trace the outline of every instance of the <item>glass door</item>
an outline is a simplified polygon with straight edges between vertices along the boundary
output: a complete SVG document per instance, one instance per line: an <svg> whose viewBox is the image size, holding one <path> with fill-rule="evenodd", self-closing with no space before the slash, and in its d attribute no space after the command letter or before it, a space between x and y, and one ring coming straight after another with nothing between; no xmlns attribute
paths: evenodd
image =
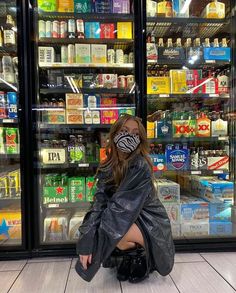
<svg viewBox="0 0 236 293"><path fill-rule="evenodd" d="M18 26L17 19L17 5L16 1L1 1L0 4L0 249L10 249L8 248L22 245L22 223L21 196L21 177L20 154L20 138L18 114L19 102L18 60L17 31Z"/></svg>
<svg viewBox="0 0 236 293"><path fill-rule="evenodd" d="M234 108L234 84L232 70L232 50L233 42L231 32L232 19L230 1L198 1L192 0L155 1L147 0L146 5L147 16L146 29L146 60L147 128L150 145L150 155L153 161L155 173L157 179L156 184L160 198L166 208L170 218L175 239L232 238L235 218L230 215L234 204L234 153L233 136L235 132L232 119L232 112Z"/></svg>
<svg viewBox="0 0 236 293"><path fill-rule="evenodd" d="M106 156L105 148L108 140L108 134L111 124L123 113L135 114L134 38L134 30L133 1L104 0L46 1L37 1L34 10L35 48L36 62L35 66L36 96L34 109L36 113L36 150L35 167L39 213L39 241L40 245L72 243L76 240L78 228L93 199L94 189L94 175L99 164Z"/></svg>

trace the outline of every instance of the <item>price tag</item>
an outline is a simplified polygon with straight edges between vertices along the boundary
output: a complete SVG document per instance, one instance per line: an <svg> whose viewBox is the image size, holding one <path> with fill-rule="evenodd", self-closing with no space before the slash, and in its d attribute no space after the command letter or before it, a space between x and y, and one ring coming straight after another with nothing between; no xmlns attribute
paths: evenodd
<svg viewBox="0 0 236 293"><path fill-rule="evenodd" d="M228 140L228 137L226 136L219 136L218 139L220 141L224 141Z"/></svg>
<svg viewBox="0 0 236 293"><path fill-rule="evenodd" d="M89 167L89 164L87 163L82 163L77 165L79 166L77 167Z"/></svg>
<svg viewBox="0 0 236 293"><path fill-rule="evenodd" d="M201 175L201 171L191 171L191 174L194 175Z"/></svg>
<svg viewBox="0 0 236 293"><path fill-rule="evenodd" d="M225 172L222 170L213 170L213 174L223 174Z"/></svg>
<svg viewBox="0 0 236 293"><path fill-rule="evenodd" d="M219 97L219 94L209 94L209 97Z"/></svg>
<svg viewBox="0 0 236 293"><path fill-rule="evenodd" d="M48 208L59 208L60 205L58 204L48 204Z"/></svg>
<svg viewBox="0 0 236 293"><path fill-rule="evenodd" d="M3 119L2 122L5 123L14 123L14 119Z"/></svg>
<svg viewBox="0 0 236 293"><path fill-rule="evenodd" d="M170 97L170 95L168 94L161 94L158 96L162 98L166 97Z"/></svg>
<svg viewBox="0 0 236 293"><path fill-rule="evenodd" d="M211 64L215 64L216 62L216 60L205 60L205 62Z"/></svg>

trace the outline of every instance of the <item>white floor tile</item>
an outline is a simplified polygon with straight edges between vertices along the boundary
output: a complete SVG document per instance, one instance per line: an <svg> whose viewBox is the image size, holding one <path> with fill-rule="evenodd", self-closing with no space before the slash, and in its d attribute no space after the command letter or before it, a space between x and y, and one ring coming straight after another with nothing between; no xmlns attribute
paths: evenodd
<svg viewBox="0 0 236 293"><path fill-rule="evenodd" d="M180 291L182 293L231 293L235 292L231 286L208 264L205 262L197 262L193 263L179 263L175 264L173 271L171 272L171 276L176 285Z"/></svg>
<svg viewBox="0 0 236 293"><path fill-rule="evenodd" d="M112 293L121 293L120 285L116 278L115 270L109 269L105 269L101 267L100 269L91 282L87 282L82 279L76 272L74 269L71 269L67 285L66 292L67 293Z"/></svg>
<svg viewBox="0 0 236 293"><path fill-rule="evenodd" d="M158 274L159 273L153 272L155 273L150 274L149 278L137 284L132 284L127 281L128 282L121 282L122 290L123 293L151 293L149 292L156 293L178 293L178 290L169 276L163 277Z"/></svg>
<svg viewBox="0 0 236 293"><path fill-rule="evenodd" d="M203 256L223 277L224 278L236 289L236 252L232 252L227 253L204 253L202 254Z"/></svg>
<svg viewBox="0 0 236 293"><path fill-rule="evenodd" d="M68 275L71 263L71 261L67 261L63 262L53 262L37 263L33 263L27 264L14 284L12 288L9 292L10 293L64 293L66 282Z"/></svg>
<svg viewBox="0 0 236 293"><path fill-rule="evenodd" d="M46 257L42 258L33 258L28 260L28 263L34 263L49 262L65 261L70 261L73 259L70 257Z"/></svg>
<svg viewBox="0 0 236 293"><path fill-rule="evenodd" d="M18 271L22 270L22 269L27 262L27 260L19 260L15 261L0 261L0 271L12 271L16 270Z"/></svg>
<svg viewBox="0 0 236 293"><path fill-rule="evenodd" d="M21 271L14 271L10 272L0 272L0 292L3 293L7 293L15 280L20 272Z"/></svg>
<svg viewBox="0 0 236 293"><path fill-rule="evenodd" d="M200 254L196 253L176 253L175 258L175 263L188 262L194 262L203 261L204 263L204 259L201 256Z"/></svg>

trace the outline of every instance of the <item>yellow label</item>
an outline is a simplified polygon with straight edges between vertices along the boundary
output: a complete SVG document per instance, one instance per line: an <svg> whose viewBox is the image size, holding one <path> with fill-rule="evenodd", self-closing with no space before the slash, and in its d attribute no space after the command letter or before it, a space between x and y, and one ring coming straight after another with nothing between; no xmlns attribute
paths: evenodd
<svg viewBox="0 0 236 293"><path fill-rule="evenodd" d="M74 1L72 0L59 0L58 3L58 12L74 12Z"/></svg>
<svg viewBox="0 0 236 293"><path fill-rule="evenodd" d="M1 211L0 216L0 228L1 226L0 233L0 240L11 239L21 239L21 215L20 211Z"/></svg>
<svg viewBox="0 0 236 293"><path fill-rule="evenodd" d="M133 36L132 31L132 22L117 22L117 38L120 39L132 39Z"/></svg>
<svg viewBox="0 0 236 293"><path fill-rule="evenodd" d="M169 94L170 92L170 78L168 77L147 77L147 94Z"/></svg>
<svg viewBox="0 0 236 293"><path fill-rule="evenodd" d="M208 18L216 18L220 19L225 18L225 4L220 2L212 1L214 2L209 3L204 10L202 16Z"/></svg>
<svg viewBox="0 0 236 293"><path fill-rule="evenodd" d="M147 120L147 138L155 138L155 122L148 122Z"/></svg>
<svg viewBox="0 0 236 293"><path fill-rule="evenodd" d="M171 92L174 94L182 94L186 93L188 89L186 79L187 79L187 75L186 70L170 70L171 84Z"/></svg>
<svg viewBox="0 0 236 293"><path fill-rule="evenodd" d="M160 14L165 14L166 12L166 1L164 1L157 4L157 13Z"/></svg>

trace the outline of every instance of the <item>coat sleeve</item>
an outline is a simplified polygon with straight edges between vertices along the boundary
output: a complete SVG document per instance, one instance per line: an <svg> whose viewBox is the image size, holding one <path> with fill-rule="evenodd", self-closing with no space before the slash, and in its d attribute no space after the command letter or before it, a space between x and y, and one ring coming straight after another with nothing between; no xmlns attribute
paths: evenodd
<svg viewBox="0 0 236 293"><path fill-rule="evenodd" d="M77 244L77 254L84 255L88 255L92 253L93 249L93 242L95 233L100 223L101 217L101 215L105 209L107 205L107 196L105 190L105 184L102 179L98 179L97 187L97 191L96 191L93 204L89 211L87 212L85 216L82 224L79 228L79 238Z"/></svg>
<svg viewBox="0 0 236 293"><path fill-rule="evenodd" d="M125 177L116 192L112 197L102 215L99 228L109 242L111 246L116 246L120 240L127 232L131 226L137 219L144 205L145 201L150 194L151 190L153 187L150 169L146 161L143 158L131 166L130 166Z"/></svg>

